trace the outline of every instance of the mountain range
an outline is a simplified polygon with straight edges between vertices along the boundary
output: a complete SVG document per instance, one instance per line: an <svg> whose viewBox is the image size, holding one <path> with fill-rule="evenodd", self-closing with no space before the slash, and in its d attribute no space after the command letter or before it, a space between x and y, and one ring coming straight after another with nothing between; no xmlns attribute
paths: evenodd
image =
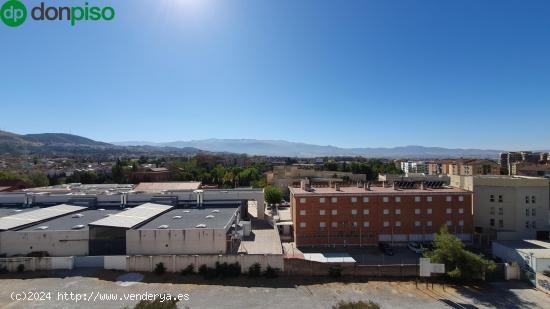
<svg viewBox="0 0 550 309"><path fill-rule="evenodd" d="M497 158L501 150L463 149L453 149L438 147L407 146L388 148L344 148L328 145L326 146L277 140L233 139L206 139L202 140L180 141L173 142L161 143L138 141L117 142L113 144L124 146L139 145L143 145L159 147L190 147L213 152L221 152L244 153L251 155L283 156L298 157L353 156L360 156L374 158L453 158L461 157L484 158Z"/></svg>
<svg viewBox="0 0 550 309"><path fill-rule="evenodd" d="M388 148L345 148L328 145L319 145L278 140L236 139L209 139L167 142L163 143L140 141L132 141L108 143L70 134L60 133L47 133L22 135L4 131L0 131L0 153L21 153L25 154L40 153L45 153L57 155L66 155L71 154L92 156L97 155L105 155L118 156L126 154L159 154L192 155L202 152L227 153L281 157L315 157L360 156L369 158L422 159L445 158L483 158L496 159L502 150L467 149L417 146L407 146Z"/></svg>
<svg viewBox="0 0 550 309"><path fill-rule="evenodd" d="M111 156L120 156L128 154L140 155L157 154L190 155L194 155L200 152L199 149L184 147L144 146L121 146L94 140L80 136L62 133L52 133L32 134L22 135L5 131L0 131L0 153L21 154L38 154L61 155L96 156L98 157Z"/></svg>

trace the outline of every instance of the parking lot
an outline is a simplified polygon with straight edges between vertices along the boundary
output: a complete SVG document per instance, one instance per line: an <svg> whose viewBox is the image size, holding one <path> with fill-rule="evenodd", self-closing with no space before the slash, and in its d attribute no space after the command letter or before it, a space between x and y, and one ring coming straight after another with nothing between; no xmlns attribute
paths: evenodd
<svg viewBox="0 0 550 309"><path fill-rule="evenodd" d="M6 275L0 275L0 308L131 308L139 301L121 299L126 294L167 293L172 295L189 294L189 299L178 302L178 308L297 308L329 308L341 301L373 300L385 308L548 308L549 296L533 289L523 282L494 284L481 287L468 287L436 286L427 288L422 284L416 285L414 281L327 282L322 279L302 278L250 279L244 276L234 279L206 281L197 276L185 277L178 274L166 274L162 276L151 274L125 274L120 272L87 270L62 273L29 273L22 275L24 279L11 278ZM118 300L100 300L88 299L77 302L69 299L58 299L58 293L97 295L118 295ZM52 299L16 301L12 299L13 292L51 292ZM121 278L134 278L135 281L121 280Z"/></svg>
<svg viewBox="0 0 550 309"><path fill-rule="evenodd" d="M348 248L340 247L335 248L323 247L311 247L299 248L300 251L304 253L347 253L354 258L359 265L382 265L405 264L418 264L421 255L413 252L406 247L397 247L393 247L394 255L390 256L382 253L377 247L346 247Z"/></svg>

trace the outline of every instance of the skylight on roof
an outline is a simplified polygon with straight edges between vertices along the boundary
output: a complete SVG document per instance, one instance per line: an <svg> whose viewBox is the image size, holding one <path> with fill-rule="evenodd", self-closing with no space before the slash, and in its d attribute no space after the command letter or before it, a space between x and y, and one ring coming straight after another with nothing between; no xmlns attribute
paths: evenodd
<svg viewBox="0 0 550 309"><path fill-rule="evenodd" d="M83 214L79 213L75 214L71 217L74 218L79 218L83 217Z"/></svg>
<svg viewBox="0 0 550 309"><path fill-rule="evenodd" d="M76 225L71 228L73 229L81 229L85 227L85 225L79 224L81 225Z"/></svg>
<svg viewBox="0 0 550 309"><path fill-rule="evenodd" d="M195 228L206 228L206 224L199 224L195 226L197 227Z"/></svg>
<svg viewBox="0 0 550 309"><path fill-rule="evenodd" d="M217 210L213 210L210 212L215 213L219 213L220 211L216 209Z"/></svg>
<svg viewBox="0 0 550 309"><path fill-rule="evenodd" d="M183 217L178 215L177 215L172 217L174 219L180 219Z"/></svg>
<svg viewBox="0 0 550 309"><path fill-rule="evenodd" d="M158 226L158 229L166 229L170 226L166 225L162 225Z"/></svg>
<svg viewBox="0 0 550 309"><path fill-rule="evenodd" d="M44 230L48 229L48 226L39 226L34 229L36 230Z"/></svg>
<svg viewBox="0 0 550 309"><path fill-rule="evenodd" d="M212 215L208 215L204 218L209 219L214 218L214 216Z"/></svg>

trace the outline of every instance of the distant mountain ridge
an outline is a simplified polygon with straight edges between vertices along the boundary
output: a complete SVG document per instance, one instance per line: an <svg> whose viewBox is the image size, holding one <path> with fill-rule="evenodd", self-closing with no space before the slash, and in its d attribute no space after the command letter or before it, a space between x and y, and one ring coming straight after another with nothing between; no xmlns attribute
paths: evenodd
<svg viewBox="0 0 550 309"><path fill-rule="evenodd" d="M360 156L374 158L432 158L456 158L460 157L485 158L496 159L502 150L464 149L452 149L440 147L406 146L387 148L344 148L328 145L324 146L304 143L291 142L280 140L233 139L205 139L203 140L196 140L159 143L138 141L118 142L113 144L129 146L134 145L162 146L177 147L191 147L214 152L221 152L244 153L251 155L284 156L297 157L353 156Z"/></svg>
<svg viewBox="0 0 550 309"><path fill-rule="evenodd" d="M137 154L142 155L152 154L195 155L201 151L198 149L187 147L172 147L162 146L158 147L148 146L120 146L94 140L80 136L63 133L48 133L20 135L12 132L0 131L0 153L21 154L39 154L62 155L99 156L120 156L128 154Z"/></svg>

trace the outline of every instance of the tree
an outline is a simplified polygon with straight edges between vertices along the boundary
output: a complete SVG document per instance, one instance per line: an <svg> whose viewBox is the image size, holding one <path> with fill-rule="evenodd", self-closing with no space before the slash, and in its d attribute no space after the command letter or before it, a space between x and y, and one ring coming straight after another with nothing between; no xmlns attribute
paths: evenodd
<svg viewBox="0 0 550 309"><path fill-rule="evenodd" d="M281 191L277 188L272 186L269 186L264 189L264 198L267 204L273 204L280 203L282 199L282 195Z"/></svg>
<svg viewBox="0 0 550 309"><path fill-rule="evenodd" d="M463 243L456 237L450 234L445 224L436 235L434 242L434 250L430 252L425 253L426 257L430 258L432 263L441 263L445 264L446 274L451 279L462 281L469 281L482 278L483 273L494 271L496 267L495 263L489 260L484 259L482 255L477 255L465 249Z"/></svg>

